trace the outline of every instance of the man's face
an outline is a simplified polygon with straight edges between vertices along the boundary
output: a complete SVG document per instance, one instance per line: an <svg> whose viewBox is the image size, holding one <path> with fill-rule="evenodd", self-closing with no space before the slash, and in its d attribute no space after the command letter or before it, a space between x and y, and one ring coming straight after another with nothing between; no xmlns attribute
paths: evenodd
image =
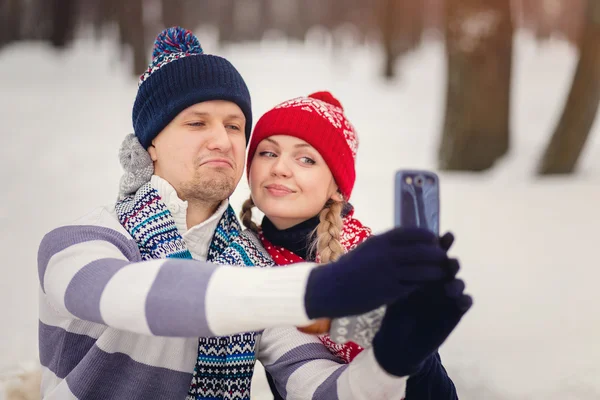
<svg viewBox="0 0 600 400"><path fill-rule="evenodd" d="M228 198L233 192L242 176L245 160L245 128L246 120L242 111L235 103L219 100L196 103L182 111L159 134L153 141L148 150L154 163L155 174L168 181L175 189L181 199L193 202L216 203Z"/></svg>

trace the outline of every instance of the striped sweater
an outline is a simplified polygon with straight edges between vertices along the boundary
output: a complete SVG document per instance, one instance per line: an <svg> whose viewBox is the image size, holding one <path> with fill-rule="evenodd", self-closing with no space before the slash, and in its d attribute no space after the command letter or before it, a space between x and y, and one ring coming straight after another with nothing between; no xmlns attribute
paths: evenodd
<svg viewBox="0 0 600 400"><path fill-rule="evenodd" d="M136 242L119 223L113 207L99 208L71 225L60 227L47 234L42 241L38 256L40 295L39 352L43 368L42 391L43 399L184 399L190 386L197 353L198 337L212 337L267 328L256 338L257 357L273 377L280 392L288 399L395 399L404 391L406 379L389 376L377 364L371 351L365 351L350 364L344 365L329 352L316 337L300 333L293 326L310 324L304 308L304 292L309 272L315 265L306 263L284 268L241 268L234 266L218 266L204 262L209 242L226 204L205 222L188 230L185 221L187 204L179 199L171 185L154 176L152 182L173 215L179 230L195 259L166 259L142 261Z"/></svg>

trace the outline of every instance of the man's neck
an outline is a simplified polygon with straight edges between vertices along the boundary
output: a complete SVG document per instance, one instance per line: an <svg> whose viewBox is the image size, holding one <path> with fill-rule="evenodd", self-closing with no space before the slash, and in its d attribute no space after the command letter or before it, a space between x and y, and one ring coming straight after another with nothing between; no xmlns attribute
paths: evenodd
<svg viewBox="0 0 600 400"><path fill-rule="evenodd" d="M217 212L223 201L212 202L200 201L197 199L182 199L173 186L163 178L157 175L152 175L151 182L154 188L158 190L159 194L171 212L174 218L179 231L182 235L188 230L206 221Z"/></svg>
<svg viewBox="0 0 600 400"><path fill-rule="evenodd" d="M195 226L200 224L205 221L213 215L217 210L221 203L222 202L214 203L207 203L190 200L188 200L188 205L186 218L187 228L189 229Z"/></svg>

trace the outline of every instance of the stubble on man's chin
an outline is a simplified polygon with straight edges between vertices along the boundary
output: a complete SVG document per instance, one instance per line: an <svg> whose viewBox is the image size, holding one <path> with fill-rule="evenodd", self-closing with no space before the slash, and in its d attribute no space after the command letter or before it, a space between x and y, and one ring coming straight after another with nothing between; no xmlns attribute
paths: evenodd
<svg viewBox="0 0 600 400"><path fill-rule="evenodd" d="M194 202L208 204L218 204L231 196L235 189L236 185L234 177L224 173L220 173L216 172L210 176L203 175L195 176L193 180L184 184L181 190L183 197L189 202Z"/></svg>

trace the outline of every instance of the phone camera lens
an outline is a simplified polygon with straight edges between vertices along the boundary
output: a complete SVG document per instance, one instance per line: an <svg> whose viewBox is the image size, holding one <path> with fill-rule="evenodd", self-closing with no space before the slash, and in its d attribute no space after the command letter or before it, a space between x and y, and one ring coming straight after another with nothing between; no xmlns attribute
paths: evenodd
<svg viewBox="0 0 600 400"><path fill-rule="evenodd" d="M415 186L419 187L423 186L425 180L423 176L417 176L414 180Z"/></svg>

